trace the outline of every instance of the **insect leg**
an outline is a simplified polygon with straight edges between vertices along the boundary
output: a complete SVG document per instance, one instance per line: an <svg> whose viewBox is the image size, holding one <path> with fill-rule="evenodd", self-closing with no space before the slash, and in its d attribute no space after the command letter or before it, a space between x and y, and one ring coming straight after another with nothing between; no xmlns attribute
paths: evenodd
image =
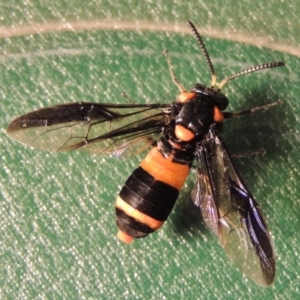
<svg viewBox="0 0 300 300"><path fill-rule="evenodd" d="M274 106L281 105L283 102L280 100L277 101L269 104L268 104L257 107L256 107L249 109L238 112L223 112L225 120L226 119L232 118L234 117L238 117L244 115L251 114L259 111L268 109Z"/></svg>
<svg viewBox="0 0 300 300"><path fill-rule="evenodd" d="M121 94L122 98L123 97L131 103L134 104L136 104L126 93L124 90Z"/></svg>
<svg viewBox="0 0 300 300"><path fill-rule="evenodd" d="M243 158L251 156L262 156L266 154L266 150L265 149L261 149L257 151L253 151L244 153L235 153L231 154L231 157L238 158Z"/></svg>
<svg viewBox="0 0 300 300"><path fill-rule="evenodd" d="M168 65L172 80L176 85L179 88L180 92L186 92L185 88L184 88L176 77L174 73L174 69L172 64L171 63L168 53L168 51L167 50L163 51L163 52L167 61Z"/></svg>

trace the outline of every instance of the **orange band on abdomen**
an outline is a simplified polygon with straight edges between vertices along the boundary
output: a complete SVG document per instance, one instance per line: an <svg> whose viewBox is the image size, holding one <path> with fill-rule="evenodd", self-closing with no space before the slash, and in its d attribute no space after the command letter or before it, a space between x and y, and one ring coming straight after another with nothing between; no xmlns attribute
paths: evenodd
<svg viewBox="0 0 300 300"><path fill-rule="evenodd" d="M164 222L160 221L146 215L133 207L125 202L120 196L118 196L116 202L116 207L121 210L128 216L132 217L133 218L137 221L144 224L148 225L151 228L155 230L159 228L163 225Z"/></svg>
<svg viewBox="0 0 300 300"><path fill-rule="evenodd" d="M185 165L172 162L172 156L166 158L160 153L156 147L151 149L145 159L141 162L140 166L157 180L161 181L179 190L181 189L185 181L190 169L189 165Z"/></svg>

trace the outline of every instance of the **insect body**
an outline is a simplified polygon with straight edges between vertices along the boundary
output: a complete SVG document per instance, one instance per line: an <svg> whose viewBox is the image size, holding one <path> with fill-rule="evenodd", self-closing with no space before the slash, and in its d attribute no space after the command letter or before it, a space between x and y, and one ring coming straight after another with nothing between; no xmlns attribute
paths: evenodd
<svg viewBox="0 0 300 300"><path fill-rule="evenodd" d="M204 54L212 75L212 82L210 86L198 84L189 92L184 89L174 75L168 55L165 53L173 81L180 88L180 93L175 102L170 104L131 104L127 105L117 104L73 103L60 105L31 112L16 119L7 127L7 132L10 137L20 142L42 150L66 151L78 149L96 154L112 153L118 156L130 148L135 149L145 145L153 147L140 165L127 180L117 199L116 205L117 225L119 229L118 236L124 242L130 242L135 238L142 238L158 229L168 217L194 161L196 162L197 178L192 194L193 201L198 206L207 225L218 237L228 256L243 273L260 285L269 285L273 282L275 274L275 260L269 232L259 207L235 169L218 130L224 119L230 118L270 107L276 103L236 113L223 112L230 101L219 91L229 80L245 74L264 69L283 66L283 62L275 62L251 68L228 77L218 85L213 67L201 37L192 23L188 23Z"/></svg>
<svg viewBox="0 0 300 300"><path fill-rule="evenodd" d="M117 199L116 209L117 213L117 224L121 231L118 235L120 239L127 242L131 241L132 237L143 237L161 226L167 218L173 207L178 196L179 192L185 181L195 157L196 150L207 134L210 126L215 122L219 122L223 120L223 116L214 98L215 92L205 87L197 84L191 92L182 92L179 97L177 103L173 105L170 119L172 120L169 124L165 124L162 130L162 136L154 147L126 182ZM219 98L225 101L227 106L228 100L220 93Z"/></svg>

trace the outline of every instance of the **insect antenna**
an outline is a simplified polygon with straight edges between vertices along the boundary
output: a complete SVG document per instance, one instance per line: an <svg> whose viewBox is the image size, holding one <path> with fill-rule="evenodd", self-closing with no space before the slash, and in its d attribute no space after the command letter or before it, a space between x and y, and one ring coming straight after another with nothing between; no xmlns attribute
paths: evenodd
<svg viewBox="0 0 300 300"><path fill-rule="evenodd" d="M239 72L232 75L222 80L218 86L218 90L220 91L224 86L226 84L231 80L240 76L252 73L258 71L264 70L265 69L269 69L277 67L281 67L285 65L283 62L269 62L271 63L267 63L252 67Z"/></svg>
<svg viewBox="0 0 300 300"><path fill-rule="evenodd" d="M218 91L220 91L224 86L226 84L231 80L240 76L248 74L266 69L269 69L277 67L281 67L285 65L283 62L271 62L249 68L237 73L230 76L224 79L220 82L217 87ZM191 21L188 21L188 25L189 25L192 32L196 38L205 57L211 73L212 79L211 83L211 87L215 87L217 84L217 78L215 73L214 68L209 55L202 38L194 25Z"/></svg>
<svg viewBox="0 0 300 300"><path fill-rule="evenodd" d="M207 50L203 41L202 38L194 25L191 21L188 21L188 25L189 25L192 32L196 38L204 55L210 70L212 78L211 85L211 87L215 87L217 82L217 78L215 73L214 68Z"/></svg>

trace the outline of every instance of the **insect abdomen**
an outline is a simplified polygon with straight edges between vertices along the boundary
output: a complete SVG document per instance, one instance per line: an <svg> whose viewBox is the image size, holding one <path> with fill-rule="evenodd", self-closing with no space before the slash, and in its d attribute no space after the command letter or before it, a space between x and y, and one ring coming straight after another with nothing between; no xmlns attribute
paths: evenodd
<svg viewBox="0 0 300 300"><path fill-rule="evenodd" d="M131 242L133 238L141 238L146 236L162 226L164 222L168 217L177 199L180 190L184 183L189 172L190 166L188 163L175 163L173 154L165 158L156 146L148 154L139 166L127 180L118 197L116 205L117 225L119 229L118 238L127 243Z"/></svg>

